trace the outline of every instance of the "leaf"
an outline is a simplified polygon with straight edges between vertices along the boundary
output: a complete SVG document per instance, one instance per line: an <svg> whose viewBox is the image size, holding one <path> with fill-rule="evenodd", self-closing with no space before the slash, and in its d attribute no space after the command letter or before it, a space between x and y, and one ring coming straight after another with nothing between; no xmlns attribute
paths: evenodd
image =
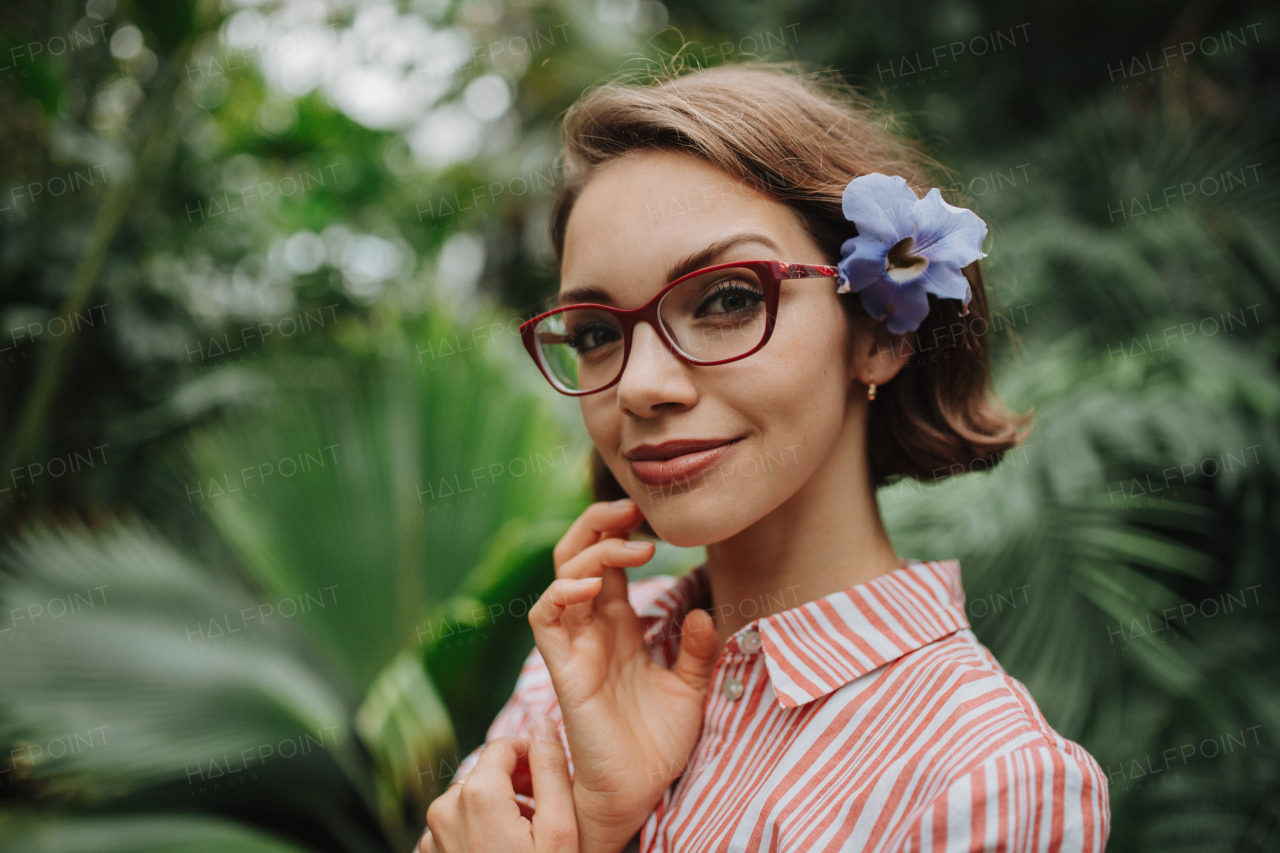
<svg viewBox="0 0 1280 853"><path fill-rule="evenodd" d="M177 816L169 814L143 814L115 817L82 817L62 815L21 816L9 815L0 818L0 836L4 837L7 853L221 853L230 849L242 853L299 853L308 849L234 822L201 816Z"/></svg>
<svg viewBox="0 0 1280 853"><path fill-rule="evenodd" d="M17 642L0 659L0 735L13 777L52 797L83 805L165 791L178 803L238 809L238 798L279 788L274 807L279 823L305 819L317 831L355 838L368 835L359 802L373 798L373 778L348 723L355 708L347 688L326 668L282 612L281 599L252 596L233 579L203 570L143 527L116 523L102 533L37 527L8 544L0 561L0 599ZM307 792L286 780L307 778Z"/></svg>
<svg viewBox="0 0 1280 853"><path fill-rule="evenodd" d="M357 686L366 689L402 649L418 645L415 630L426 602L451 595L504 520L562 515L586 478L566 436L536 397L514 392L500 369L483 359L463 360L456 353L416 363L405 339L389 353L351 371L338 389L284 391L260 412L247 412L199 435L195 454L205 490L199 497L223 537L259 582L281 596L333 586L340 602L305 625ZM416 351L436 353L457 334L437 318L426 324ZM369 624L388 624L392 630L369 631Z"/></svg>
<svg viewBox="0 0 1280 853"><path fill-rule="evenodd" d="M393 825L403 822L406 809L416 817L441 790L440 781L431 772L442 756L453 754L456 748L450 719L440 697L417 656L406 652L397 657L374 683L355 718L356 729L377 758L380 772L380 799L384 820Z"/></svg>

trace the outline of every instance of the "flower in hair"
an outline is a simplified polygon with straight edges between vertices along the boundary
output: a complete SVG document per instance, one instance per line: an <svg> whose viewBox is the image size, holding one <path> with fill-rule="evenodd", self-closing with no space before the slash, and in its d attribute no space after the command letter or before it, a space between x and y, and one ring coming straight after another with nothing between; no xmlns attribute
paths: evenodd
<svg viewBox="0 0 1280 853"><path fill-rule="evenodd" d="M855 224L859 235L842 243L838 292L860 292L863 306L875 320L887 320L888 331L897 335L916 330L929 312L927 293L942 298L960 299L966 307L972 294L961 268L987 255L980 250L988 227L973 211L948 204L935 187L923 198L918 198L903 177L872 173L852 179L842 194L843 215Z"/></svg>

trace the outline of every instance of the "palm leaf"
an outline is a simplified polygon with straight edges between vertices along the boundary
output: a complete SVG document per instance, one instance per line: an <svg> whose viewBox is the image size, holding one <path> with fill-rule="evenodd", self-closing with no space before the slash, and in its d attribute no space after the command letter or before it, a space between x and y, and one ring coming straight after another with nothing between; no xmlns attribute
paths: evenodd
<svg viewBox="0 0 1280 853"><path fill-rule="evenodd" d="M233 822L206 817L153 814L122 817L43 816L39 818L11 816L0 818L0 832L9 853L221 853L230 849L243 853L298 853L307 849Z"/></svg>
<svg viewBox="0 0 1280 853"><path fill-rule="evenodd" d="M537 397L513 392L500 367L488 359L452 354L416 363L414 351L440 353L440 340L456 340L455 332L440 319L429 319L418 340L400 342L398 350L348 375L337 392L283 391L265 411L248 413L200 436L195 446L206 508L215 525L258 582L282 597L335 586L339 605L308 619L306 625L358 686L366 688L402 649L418 645L415 630L424 602L451 595L503 520L559 514L585 481L580 462L559 425ZM392 630L370 632L368 625L389 622Z"/></svg>
<svg viewBox="0 0 1280 853"><path fill-rule="evenodd" d="M103 532L36 528L9 543L0 562L0 598L7 612L26 616L12 628L23 652L0 657L0 676L8 686L0 697L0 742L5 743L13 777L56 801L88 807L110 801L125 810L160 800L255 817L260 795L279 786L292 793L274 796L272 824L306 826L309 833L341 838L355 850L383 844L382 830L368 820L375 809L373 775L350 727L354 696L286 619L262 609L274 602L249 593L232 578L216 576L194 564L140 525L115 524Z"/></svg>

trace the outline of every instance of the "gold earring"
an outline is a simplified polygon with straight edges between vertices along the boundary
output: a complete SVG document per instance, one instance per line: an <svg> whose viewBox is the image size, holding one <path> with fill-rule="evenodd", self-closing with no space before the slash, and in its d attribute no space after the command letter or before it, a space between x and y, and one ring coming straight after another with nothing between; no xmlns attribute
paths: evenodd
<svg viewBox="0 0 1280 853"><path fill-rule="evenodd" d="M872 382L868 384L867 395L867 400L874 400L876 396L876 382Z"/></svg>

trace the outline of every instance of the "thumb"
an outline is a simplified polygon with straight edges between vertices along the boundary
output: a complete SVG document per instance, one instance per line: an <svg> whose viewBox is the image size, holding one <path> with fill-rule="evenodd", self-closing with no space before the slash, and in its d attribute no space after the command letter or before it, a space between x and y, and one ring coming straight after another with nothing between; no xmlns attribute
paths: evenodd
<svg viewBox="0 0 1280 853"><path fill-rule="evenodd" d="M532 828L535 853L571 853L578 850L577 826L574 800L566 755L555 723L550 717L544 717L539 722L531 739L528 759L535 806Z"/></svg>
<svg viewBox="0 0 1280 853"><path fill-rule="evenodd" d="M708 689L719 645L718 639L711 616L703 610L695 608L687 614L682 624L680 649L672 670L687 684L702 693Z"/></svg>

